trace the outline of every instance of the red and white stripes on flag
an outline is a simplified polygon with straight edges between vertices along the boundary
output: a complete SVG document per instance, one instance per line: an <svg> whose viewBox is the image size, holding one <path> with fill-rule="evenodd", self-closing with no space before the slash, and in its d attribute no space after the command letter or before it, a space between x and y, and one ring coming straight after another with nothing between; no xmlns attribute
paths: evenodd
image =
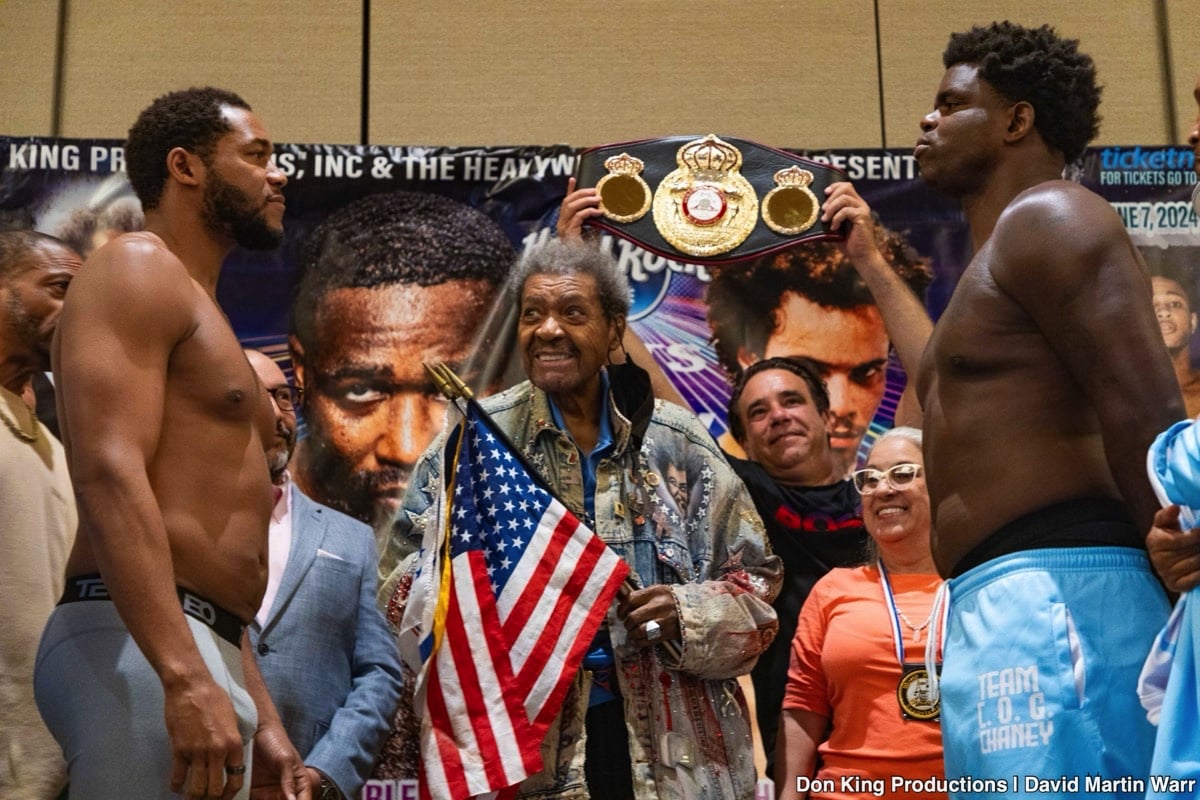
<svg viewBox="0 0 1200 800"><path fill-rule="evenodd" d="M417 646L406 651L421 664L414 701L422 719L421 742L422 766L421 797L457 799L488 795L516 785L541 769L540 745L628 569L620 557L541 486L472 404L445 455L445 495L430 510L442 524L428 524L400 637Z"/></svg>

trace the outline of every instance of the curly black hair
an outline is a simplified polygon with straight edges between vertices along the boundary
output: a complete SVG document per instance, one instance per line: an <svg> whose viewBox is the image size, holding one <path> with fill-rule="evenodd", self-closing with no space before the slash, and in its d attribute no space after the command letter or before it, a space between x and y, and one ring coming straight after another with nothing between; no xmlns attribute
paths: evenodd
<svg viewBox="0 0 1200 800"><path fill-rule="evenodd" d="M158 207L167 178L166 156L174 147L182 147L198 155L207 163L220 136L232 129L221 112L225 106L252 110L244 100L232 92L211 87L193 88L167 93L154 100L138 117L129 132L125 147L126 166L128 178L144 209L151 210Z"/></svg>
<svg viewBox="0 0 1200 800"><path fill-rule="evenodd" d="M706 292L707 316L717 357L732 380L742 371L738 356L740 349L763 356L768 340L778 327L778 310L786 292L794 292L825 308L851 310L876 304L863 279L834 242L818 241L801 244L743 266L725 266L718 270ZM875 224L876 243L885 259L918 296L923 296L933 276L929 261L918 254L902 235Z"/></svg>
<svg viewBox="0 0 1200 800"><path fill-rule="evenodd" d="M1100 117L1097 112L1102 89L1096 82L1095 66L1091 57L1078 51L1079 40L1060 38L1049 24L1032 29L1005 20L952 35L943 56L946 69L957 64L976 65L980 77L1011 102L1026 101L1034 107L1036 129L1049 146L1062 153L1067 163L1075 162L1098 132Z"/></svg>
<svg viewBox="0 0 1200 800"><path fill-rule="evenodd" d="M369 195L344 206L322 222L304 242L293 301L291 331L307 350L316 344L315 320L318 306L327 293L341 288L372 288L400 284L431 286L459 280L484 280L499 288L503 284L513 266L515 251L505 232L489 216L454 199L435 194L397 191Z"/></svg>
<svg viewBox="0 0 1200 800"><path fill-rule="evenodd" d="M782 370L790 372L800 378L806 383L812 400L818 412L823 415L829 411L831 402L826 386L820 374L820 367L810 359L798 356L786 356L766 359L756 362L744 370L735 381L729 402L727 412L730 433L739 444L744 443L746 438L745 422L741 417L739 406L746 384L756 375L767 370Z"/></svg>

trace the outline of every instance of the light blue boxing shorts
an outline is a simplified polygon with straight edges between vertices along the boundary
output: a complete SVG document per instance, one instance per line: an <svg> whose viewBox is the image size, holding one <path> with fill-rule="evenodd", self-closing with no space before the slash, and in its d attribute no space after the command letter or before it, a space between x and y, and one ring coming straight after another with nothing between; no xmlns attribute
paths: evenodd
<svg viewBox="0 0 1200 800"><path fill-rule="evenodd" d="M1136 687L1143 662L1170 609L1143 551L1126 547L1058 547L1021 551L993 558L952 580L941 685L943 738L947 779L1005 780L1009 792L1040 797L1140 797L1146 791L1155 734L1140 704ZM951 793L952 797L985 796L964 791Z"/></svg>

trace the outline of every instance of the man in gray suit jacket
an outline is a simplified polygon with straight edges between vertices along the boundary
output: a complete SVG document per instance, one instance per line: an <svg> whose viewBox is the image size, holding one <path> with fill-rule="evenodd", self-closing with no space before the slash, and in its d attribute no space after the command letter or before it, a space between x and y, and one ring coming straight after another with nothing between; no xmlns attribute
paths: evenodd
<svg viewBox="0 0 1200 800"><path fill-rule="evenodd" d="M395 642L375 604L377 555L373 533L368 526L306 497L291 481L286 468L296 439L295 398L282 370L264 353L247 349L247 356L274 403L276 430L274 442L265 444L274 484L280 490L270 524L268 587L261 607L248 631L263 678L292 742L308 767L314 800L357 797L370 774L389 727L401 689L400 665Z"/></svg>

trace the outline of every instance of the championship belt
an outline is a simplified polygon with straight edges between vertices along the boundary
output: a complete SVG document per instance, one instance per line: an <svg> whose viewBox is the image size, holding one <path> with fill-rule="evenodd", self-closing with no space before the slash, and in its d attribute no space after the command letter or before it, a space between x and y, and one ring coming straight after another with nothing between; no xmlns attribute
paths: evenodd
<svg viewBox="0 0 1200 800"><path fill-rule="evenodd" d="M652 139L595 147L582 151L576 180L578 188L596 187L603 215L590 222L659 255L687 262L720 265L762 256L807 240L845 238L819 220L826 186L847 179L842 170L747 140L710 134L703 137L687 136Z"/></svg>

